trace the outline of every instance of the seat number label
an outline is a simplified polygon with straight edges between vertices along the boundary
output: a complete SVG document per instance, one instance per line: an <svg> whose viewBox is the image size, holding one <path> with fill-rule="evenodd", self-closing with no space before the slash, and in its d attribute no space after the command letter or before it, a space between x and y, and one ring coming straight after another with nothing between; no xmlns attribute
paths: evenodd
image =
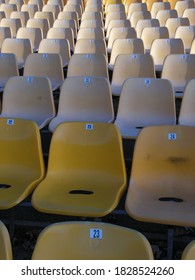
<svg viewBox="0 0 195 280"><path fill-rule="evenodd" d="M102 239L102 234L103 236L102 232L102 229L92 229L91 227L90 232L90 238L93 239Z"/></svg>

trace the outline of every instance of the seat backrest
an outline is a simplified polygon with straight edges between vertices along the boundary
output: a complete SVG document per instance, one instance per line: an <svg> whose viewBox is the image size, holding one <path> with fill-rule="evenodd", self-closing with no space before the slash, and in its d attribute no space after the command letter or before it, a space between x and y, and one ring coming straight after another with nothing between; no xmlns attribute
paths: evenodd
<svg viewBox="0 0 195 280"><path fill-rule="evenodd" d="M38 53L59 53L62 59L63 67L65 67L68 65L70 58L70 45L68 40L64 39L44 39L40 42L39 46Z"/></svg>
<svg viewBox="0 0 195 280"><path fill-rule="evenodd" d="M114 114L112 100L111 89L108 80L103 77L67 77L62 86L61 90L57 117L52 120L49 125L49 129L53 132L55 130L56 126L63 122L83 121L87 122L112 122L114 118Z"/></svg>
<svg viewBox="0 0 195 280"><path fill-rule="evenodd" d="M81 20L80 27L81 28L92 28L99 27L103 27L103 21L101 20L83 20L82 22Z"/></svg>
<svg viewBox="0 0 195 280"><path fill-rule="evenodd" d="M42 30L43 34L43 38L46 38L48 30L49 30L49 23L48 19L44 18L32 18L34 19L29 19L27 22L26 27L33 28L40 28Z"/></svg>
<svg viewBox="0 0 195 280"><path fill-rule="evenodd" d="M166 22L169 18L178 18L178 15L176 10L172 9L170 10L159 10L156 15L156 18L159 20L160 26L165 26Z"/></svg>
<svg viewBox="0 0 195 280"><path fill-rule="evenodd" d="M13 11L17 11L17 7L16 4L2 3L0 6L0 11L3 11L4 12L7 19L11 17L10 16Z"/></svg>
<svg viewBox="0 0 195 280"><path fill-rule="evenodd" d="M19 118L32 120L37 123L40 129L47 125L51 119L55 116L55 108L54 104L53 95L50 82L48 78L44 77L29 77L23 76L21 77L14 77L10 78L6 84L4 91L2 106L2 110L1 117L6 118Z"/></svg>
<svg viewBox="0 0 195 280"><path fill-rule="evenodd" d="M183 93L185 87L188 81L194 78L195 76L195 55L193 54L170 54L165 58L162 70L162 78L166 78L170 80L171 81L174 88L175 92L179 92Z"/></svg>
<svg viewBox="0 0 195 280"><path fill-rule="evenodd" d="M130 78L125 81L123 85L119 101L119 105L115 122L119 129L123 138L136 138L139 132L143 127L153 125L172 125L176 124L176 118L175 105L174 92L171 84L168 80L151 78Z"/></svg>
<svg viewBox="0 0 195 280"><path fill-rule="evenodd" d="M76 27L79 28L79 22L78 15L76 11L63 11L59 12L59 13L57 17L57 19L68 20L75 20L76 24Z"/></svg>
<svg viewBox="0 0 195 280"><path fill-rule="evenodd" d="M125 203L125 207L128 214L135 219L141 221L164 224L182 226L190 226L194 227L195 223L194 215L195 209L194 205L195 163L195 151L194 147L195 137L195 127L178 125L166 126L152 126L143 128L137 138L134 150L131 172L131 177Z"/></svg>
<svg viewBox="0 0 195 280"><path fill-rule="evenodd" d="M45 4L43 7L42 11L48 11L46 12L50 11L52 12L54 16L54 20L56 19L58 15L61 10L60 6L58 4L54 5L56 4Z"/></svg>
<svg viewBox="0 0 195 280"><path fill-rule="evenodd" d="M186 9L195 8L195 4L194 1L190 0L186 1L177 1L175 5L175 9L177 10L178 16L178 17L182 17L185 10Z"/></svg>
<svg viewBox="0 0 195 280"><path fill-rule="evenodd" d="M95 260L136 260L153 259L153 255L151 246L146 238L140 232L127 228L111 224L92 222L68 222L64 223L60 223L51 225L44 229L39 236L31 259L37 260L40 259L65 259L78 259L82 260L86 259Z"/></svg>
<svg viewBox="0 0 195 280"><path fill-rule="evenodd" d="M41 19L47 19L49 23L49 28L53 26L54 21L54 17L53 12L45 11L37 11L36 13L35 11L34 18Z"/></svg>
<svg viewBox="0 0 195 280"><path fill-rule="evenodd" d="M25 27L27 22L29 18L29 13L24 11L23 12L21 11L13 11L10 16L10 18L14 18L22 20L21 21L21 26L24 27Z"/></svg>
<svg viewBox="0 0 195 280"><path fill-rule="evenodd" d="M120 20L119 18L119 20L117 19L113 20L110 20L108 25L106 33L106 37L107 39L109 38L111 29L115 27L131 27L130 21L127 19Z"/></svg>
<svg viewBox="0 0 195 280"><path fill-rule="evenodd" d="M13 76L19 76L18 65L17 60L15 54L11 53L0 53L0 74L1 72L0 79L0 88L1 92L3 90L8 79Z"/></svg>
<svg viewBox="0 0 195 280"><path fill-rule="evenodd" d="M183 12L183 17L187 17L189 19L190 23L190 25L194 26L195 24L195 8L188 8L190 9L185 9L184 14Z"/></svg>
<svg viewBox="0 0 195 280"><path fill-rule="evenodd" d="M64 80L62 61L60 54L54 53L48 53L44 54L40 53L34 53L27 56L24 67L24 76L41 76L48 77L50 80L52 88L53 91L59 88L62 84Z"/></svg>
<svg viewBox="0 0 195 280"><path fill-rule="evenodd" d="M107 30L109 23L111 20L125 20L126 18L126 14L123 10L123 12L110 12L106 14L105 21L105 30Z"/></svg>
<svg viewBox="0 0 195 280"><path fill-rule="evenodd" d="M78 39L75 46L74 54L79 53L94 53L105 54L103 55L107 56L107 53L105 40L99 39Z"/></svg>
<svg viewBox="0 0 195 280"><path fill-rule="evenodd" d="M108 78L108 68L107 63L108 65L105 55L101 54L75 54L71 56L68 67L67 73L67 77L76 76L85 76L83 77L92 76L99 76L103 77Z"/></svg>
<svg viewBox="0 0 195 280"><path fill-rule="evenodd" d="M4 40L4 39L9 38L11 38L11 31L9 27L0 27L0 49L2 45L2 44Z"/></svg>
<svg viewBox="0 0 195 280"><path fill-rule="evenodd" d="M33 51L36 52L38 49L40 42L43 38L43 33L41 28L22 27L21 27L18 31L16 35L16 38L21 39L29 39L31 43Z"/></svg>
<svg viewBox="0 0 195 280"><path fill-rule="evenodd" d="M154 2L151 9L151 14L152 18L156 18L157 12L160 10L170 10L171 8L171 6L169 2Z"/></svg>
<svg viewBox="0 0 195 280"><path fill-rule="evenodd" d="M103 28L99 27L94 27L96 28L80 28L77 35L77 40L82 39L104 39L104 37L105 37Z"/></svg>
<svg viewBox="0 0 195 280"><path fill-rule="evenodd" d="M177 29L175 34L175 38L181 38L184 44L185 52L188 53L189 53L191 48L192 42L195 38L195 26L179 26Z"/></svg>
<svg viewBox="0 0 195 280"><path fill-rule="evenodd" d="M3 42L1 50L2 53L13 53L17 56L16 57L18 64L18 66L19 68L23 68L25 61L27 57L32 51L31 41L28 39L9 38L6 38Z"/></svg>
<svg viewBox="0 0 195 280"><path fill-rule="evenodd" d="M127 18L130 18L132 13L135 11L147 11L147 4L145 3L130 3L132 4L127 4L126 7L127 14Z"/></svg>
<svg viewBox="0 0 195 280"><path fill-rule="evenodd" d="M139 38L129 39L129 38L127 39L116 39L113 44L110 58L109 69L113 70L116 59L118 55L123 54L144 54L145 50L144 49L143 41Z"/></svg>
<svg viewBox="0 0 195 280"><path fill-rule="evenodd" d="M76 21L72 19L69 20L57 19L54 22L53 27L58 28L71 28L73 30L74 38L75 40L77 37L77 32Z"/></svg>
<svg viewBox="0 0 195 280"><path fill-rule="evenodd" d="M179 39L171 38L169 39L155 39L152 44L150 52L150 54L153 58L156 72L157 71L162 71L162 69L164 62L165 58L170 54L184 54L184 45L182 39Z"/></svg>
<svg viewBox="0 0 195 280"><path fill-rule="evenodd" d="M126 79L135 77L154 78L155 76L154 64L152 56L148 54L121 54L116 57L114 68L113 71L111 86L112 88L112 94L118 96L119 96L123 85Z"/></svg>
<svg viewBox="0 0 195 280"><path fill-rule="evenodd" d="M12 246L10 238L9 233L5 225L0 220L0 260L12 260L13 256L12 255Z"/></svg>
<svg viewBox="0 0 195 280"><path fill-rule="evenodd" d="M139 20L147 19L151 19L151 15L150 11L146 10L148 11L134 11L131 15L130 19L131 25L132 27L136 28L136 26Z"/></svg>
<svg viewBox="0 0 195 280"><path fill-rule="evenodd" d="M152 44L155 39L165 38L169 38L169 35L167 27L163 26L159 27L145 27L143 30L141 36L142 41L143 39L144 47L146 52L150 53L150 51Z"/></svg>
<svg viewBox="0 0 195 280"><path fill-rule="evenodd" d="M34 18L34 15L36 11L39 11L39 8L37 4L31 4L27 3L29 4L23 4L21 8L21 11L24 11L29 13L29 18Z"/></svg>
<svg viewBox="0 0 195 280"><path fill-rule="evenodd" d="M12 37L16 37L17 32L20 27L22 26L21 21L20 19L16 18L3 18L0 23L0 26L3 27L9 27L11 31L11 35Z"/></svg>
<svg viewBox="0 0 195 280"><path fill-rule="evenodd" d="M141 19L143 20L139 20L136 26L136 31L138 39L139 38L141 38L141 35L144 28L149 27L159 27L160 25L158 20L156 19Z"/></svg>
<svg viewBox="0 0 195 280"><path fill-rule="evenodd" d="M169 37L171 38L175 38L175 34L178 27L181 26L189 26L190 24L189 20L186 16L186 18L168 18L165 24L165 25L168 29L169 33Z"/></svg>
<svg viewBox="0 0 195 280"><path fill-rule="evenodd" d="M49 29L47 35L47 39L64 39L68 40L70 46L70 50L73 51L74 51L74 36L72 28L60 28L54 27Z"/></svg>

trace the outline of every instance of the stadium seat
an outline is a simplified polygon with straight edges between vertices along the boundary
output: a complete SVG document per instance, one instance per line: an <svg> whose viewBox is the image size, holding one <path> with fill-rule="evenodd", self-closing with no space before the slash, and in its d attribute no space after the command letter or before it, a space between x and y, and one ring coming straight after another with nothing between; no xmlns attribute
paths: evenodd
<svg viewBox="0 0 195 280"><path fill-rule="evenodd" d="M74 43L74 37L73 30L70 28L62 28L52 27L54 28L50 28L47 34L47 39L64 39L68 40L70 48L70 51L74 51L75 44Z"/></svg>
<svg viewBox="0 0 195 280"><path fill-rule="evenodd" d="M151 14L148 10L146 11L134 11L131 15L130 19L131 25L132 27L136 28L136 26L139 21L140 20L147 19L151 19Z"/></svg>
<svg viewBox="0 0 195 280"><path fill-rule="evenodd" d="M34 19L29 19L27 22L26 27L31 28L39 28L41 29L43 34L43 38L46 38L47 34L47 33L49 29L50 28L48 19L44 18L32 18Z"/></svg>
<svg viewBox="0 0 195 280"><path fill-rule="evenodd" d="M109 23L111 20L125 20L126 18L126 14L123 10L123 12L110 12L106 14L105 21L105 30L107 30Z"/></svg>
<svg viewBox="0 0 195 280"><path fill-rule="evenodd" d="M67 39L44 39L40 42L39 46L38 53L56 53L60 54L62 61L62 63L63 67L67 67L68 64L70 59L70 45Z"/></svg>
<svg viewBox="0 0 195 280"><path fill-rule="evenodd" d="M52 12L54 16L54 20L57 19L58 15L61 10L60 6L59 5L51 4L46 4L45 6L44 4L42 11L47 12Z"/></svg>
<svg viewBox="0 0 195 280"><path fill-rule="evenodd" d="M152 126L143 128L137 138L135 145L131 173L131 177L127 194L125 205L127 213L133 218L139 221L177 226L195 226L195 205L194 194L195 174L194 170L195 162L195 151L194 147L195 137L195 127L175 125L171 126Z"/></svg>
<svg viewBox="0 0 195 280"><path fill-rule="evenodd" d="M175 36L175 38L179 38L182 39L182 40L184 44L185 53L189 53L191 48L192 42L195 38L195 26L179 26L176 31Z"/></svg>
<svg viewBox="0 0 195 280"><path fill-rule="evenodd" d="M135 230L116 225L106 223L94 222L62 222L60 223L56 223L49 226L42 231L38 237L33 253L32 258L34 260L66 260L116 260L150 260L154 258L151 246L145 236L139 232Z"/></svg>
<svg viewBox="0 0 195 280"><path fill-rule="evenodd" d="M20 77L12 77L8 80L4 89L2 105L2 111L0 117L3 118L18 118L30 120L34 121L38 126L40 130L47 125L55 115L55 109L52 91L50 82L48 78L44 77L28 77L22 76Z"/></svg>
<svg viewBox="0 0 195 280"><path fill-rule="evenodd" d="M80 28L77 34L77 40L82 39L102 39L103 41L104 37L105 37L103 28L99 27L94 27L96 28Z"/></svg>
<svg viewBox="0 0 195 280"><path fill-rule="evenodd" d="M123 19L125 20L110 20L107 28L106 35L106 39L107 41L110 35L110 31L111 33L112 28L118 27L119 28L123 27L126 28L131 27L130 21L127 19Z"/></svg>
<svg viewBox="0 0 195 280"><path fill-rule="evenodd" d="M163 10L170 10L171 8L171 6L169 2L165 2L161 1L162 2L154 2L151 8L151 14L152 18L156 18L156 14L157 16L158 11Z"/></svg>
<svg viewBox="0 0 195 280"><path fill-rule="evenodd" d="M141 37L141 38L143 41L144 46L145 50L146 53L150 53L150 51L152 44L155 39L160 39L169 38L169 35L167 27L163 26L159 27L145 27L142 32Z"/></svg>
<svg viewBox="0 0 195 280"><path fill-rule="evenodd" d="M103 29L103 21L101 20L83 20L82 22L81 20L80 27L81 28L89 28L102 27Z"/></svg>
<svg viewBox="0 0 195 280"><path fill-rule="evenodd" d="M175 38L175 34L178 27L181 26L189 26L190 24L190 23L188 18L168 18L165 24L165 25L168 29L169 33L169 37L171 38Z"/></svg>
<svg viewBox="0 0 195 280"><path fill-rule="evenodd" d="M27 57L32 51L31 41L28 39L9 38L5 38L7 39L4 39L1 49L1 52L4 53L14 53L16 56L19 70L20 69L24 67L24 64Z"/></svg>
<svg viewBox="0 0 195 280"><path fill-rule="evenodd" d="M12 260L13 258L12 250L12 246L9 233L6 227L3 223L4 222L0 221L0 260Z"/></svg>
<svg viewBox="0 0 195 280"><path fill-rule="evenodd" d="M170 54L165 58L162 70L162 73L161 77L170 80L174 88L175 94L176 97L180 98L183 96L183 92L187 82L195 77L195 55L193 54Z"/></svg>
<svg viewBox="0 0 195 280"><path fill-rule="evenodd" d="M144 28L149 27L160 27L159 21L156 19L142 19L144 20L139 20L136 26L136 31L138 39L139 38L141 38L141 35Z"/></svg>
<svg viewBox="0 0 195 280"><path fill-rule="evenodd" d="M53 26L54 21L54 17L53 12L43 11L37 11L36 13L35 11L34 18L35 19L47 19L49 24L49 28Z"/></svg>
<svg viewBox="0 0 195 280"><path fill-rule="evenodd" d="M172 9L170 10L160 10L157 12L156 19L158 19L160 24L160 26L164 26L166 25L166 21L170 18L178 18L178 15L176 10Z"/></svg>
<svg viewBox="0 0 195 280"><path fill-rule="evenodd" d="M111 53L114 41L117 39L122 39L128 38L132 39L133 38L137 38L137 37L136 33L135 28L131 27L116 27L111 29L110 34L108 39L107 52L110 53Z"/></svg>
<svg viewBox="0 0 195 280"><path fill-rule="evenodd" d="M47 3L49 5L59 5L61 9L62 10L63 10L64 4L63 0L48 0Z"/></svg>
<svg viewBox="0 0 195 280"><path fill-rule="evenodd" d="M13 11L17 11L17 6L15 4L3 3L0 5L0 11L3 11L5 13L5 17L8 19L9 19L11 14Z"/></svg>
<svg viewBox="0 0 195 280"><path fill-rule="evenodd" d="M76 76L82 76L86 77L97 76L108 78L108 64L106 56L102 54L82 54L78 53L80 54L75 54L71 56L68 66L67 75L67 77Z"/></svg>
<svg viewBox="0 0 195 280"><path fill-rule="evenodd" d="M73 37L76 41L77 37L77 32L76 21L72 19L69 20L57 19L54 22L53 27L56 28L68 28L72 29L74 37L73 35Z"/></svg>
<svg viewBox="0 0 195 280"><path fill-rule="evenodd" d="M63 122L73 122L77 121L90 122L112 122L114 118L114 112L113 108L111 91L109 81L103 77L67 77L63 84L61 89L57 116L49 123L49 129L52 133L58 125Z"/></svg>
<svg viewBox="0 0 195 280"><path fill-rule="evenodd" d="M6 27L10 28L11 32L11 37L14 38L15 38L17 33L18 29L22 26L21 21L20 19L12 18L3 18L0 23L0 27Z"/></svg>
<svg viewBox="0 0 195 280"><path fill-rule="evenodd" d="M54 91L58 89L62 84L64 80L63 68L61 56L59 54L55 53L43 53L45 54L39 53L34 53L27 56L24 67L24 76L44 76L48 77L51 83L52 89Z"/></svg>
<svg viewBox="0 0 195 280"><path fill-rule="evenodd" d="M59 12L59 13L57 17L57 19L66 20L74 20L76 24L76 27L78 30L79 26L79 22L78 15L76 11L63 11Z"/></svg>
<svg viewBox="0 0 195 280"><path fill-rule="evenodd" d="M178 17L182 17L185 10L186 9L195 8L195 4L194 1L190 0L186 1L177 1L175 5L175 10L177 10L178 16Z"/></svg>
<svg viewBox="0 0 195 280"><path fill-rule="evenodd" d="M126 8L127 18L130 18L132 13L135 11L147 11L147 4L143 2L144 3L131 3L126 5Z"/></svg>
<svg viewBox="0 0 195 280"><path fill-rule="evenodd" d="M40 42L43 38L43 33L41 29L42 28L36 28L24 27L20 27L16 35L16 38L21 39L29 39L31 42L33 52L37 52Z"/></svg>
<svg viewBox="0 0 195 280"><path fill-rule="evenodd" d="M117 114L115 124L119 129L123 138L135 139L143 127L154 125L172 125L176 124L176 116L175 107L174 92L171 83L167 80L151 78L152 79L140 78L130 78L125 81L121 92Z"/></svg>
<svg viewBox="0 0 195 280"><path fill-rule="evenodd" d="M20 19L21 21L21 27L25 27L27 22L29 18L29 13L26 11L27 12L23 11L13 11L10 16L10 18Z"/></svg>
<svg viewBox="0 0 195 280"><path fill-rule="evenodd" d="M102 217L113 211L117 206L126 188L126 172L125 168L121 137L119 131L114 124L109 123L73 122L60 124L55 130L52 137L50 147L47 175L43 181L36 189L32 197L32 204L35 209L41 212L64 215L91 217Z"/></svg>
<svg viewBox="0 0 195 280"><path fill-rule="evenodd" d="M114 41L111 53L109 67L110 70L113 70L116 59L118 55L123 54L144 54L145 52L143 42L140 38L137 38L133 39L117 39Z"/></svg>
<svg viewBox="0 0 195 280"><path fill-rule="evenodd" d="M107 52L105 40L99 39L78 39L75 46L74 54L80 53L87 54L105 54L103 55L107 56Z"/></svg>
<svg viewBox="0 0 195 280"><path fill-rule="evenodd" d="M9 209L17 205L30 195L36 187L39 182L44 178L45 170L43 159L40 135L38 127L35 123L29 120L0 118L0 148L1 152L0 165L1 174L0 177L0 209L3 210Z"/></svg>
<svg viewBox="0 0 195 280"><path fill-rule="evenodd" d="M21 8L21 11L24 12L28 12L29 14L29 18L33 19L34 17L35 12L39 11L39 9L38 5L34 4L29 4L29 3L27 4L23 4Z"/></svg>
<svg viewBox="0 0 195 280"><path fill-rule="evenodd" d="M123 84L124 83L126 79L131 78L138 77L151 78L155 78L155 72L154 65L152 57L148 54L122 54L118 55L115 61L112 78L111 85L112 90L112 94L116 96L120 96Z"/></svg>
<svg viewBox="0 0 195 280"><path fill-rule="evenodd" d="M181 260L195 260L195 242L194 240L190 242L185 248L182 253Z"/></svg>
<svg viewBox="0 0 195 280"><path fill-rule="evenodd" d="M181 125L195 126L195 112L194 108L195 102L194 93L195 79L191 79L187 84L185 88L183 97L179 113L178 123Z"/></svg>
<svg viewBox="0 0 195 280"><path fill-rule="evenodd" d="M169 39L155 39L152 44L150 52L150 54L153 58L154 63L155 67L155 71L161 73L165 58L170 54L184 54L184 45L182 40L180 39L171 38Z"/></svg>
<svg viewBox="0 0 195 280"><path fill-rule="evenodd" d="M18 65L17 60L15 54L11 53L0 53L0 74L1 72L0 79L0 91L2 92L4 89L6 83L9 78L13 76L19 76Z"/></svg>
<svg viewBox="0 0 195 280"><path fill-rule="evenodd" d="M183 17L187 17L189 19L190 23L190 25L194 26L195 24L195 8L190 8L192 9L185 9L184 14L183 12Z"/></svg>
<svg viewBox="0 0 195 280"><path fill-rule="evenodd" d="M28 3L29 5L33 4L31 5L37 5L39 7L39 11L41 11L43 7L43 0L29 0Z"/></svg>

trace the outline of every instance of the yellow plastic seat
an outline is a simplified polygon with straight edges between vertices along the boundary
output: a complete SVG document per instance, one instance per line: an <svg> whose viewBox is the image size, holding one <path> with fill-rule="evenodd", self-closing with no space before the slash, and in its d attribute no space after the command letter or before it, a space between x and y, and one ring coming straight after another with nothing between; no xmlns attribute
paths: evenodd
<svg viewBox="0 0 195 280"><path fill-rule="evenodd" d="M195 126L195 112L194 108L195 102L194 93L195 79L191 79L187 84L185 88L181 105L179 115L178 122L180 125L184 125Z"/></svg>
<svg viewBox="0 0 195 280"><path fill-rule="evenodd" d="M147 5L148 10L151 11L152 7L155 2L162 2L162 0L145 0L145 1Z"/></svg>
<svg viewBox="0 0 195 280"><path fill-rule="evenodd" d="M143 39L144 46L146 53L150 53L151 48L152 44L155 39L160 39L169 38L169 35L167 27L163 26L159 27L145 27L142 32L141 37L142 41Z"/></svg>
<svg viewBox="0 0 195 280"><path fill-rule="evenodd" d="M116 39L113 44L110 58L109 69L112 70L114 69L115 62L118 55L123 54L144 54L145 50L144 49L143 41L139 38L134 38L136 39Z"/></svg>
<svg viewBox="0 0 195 280"><path fill-rule="evenodd" d="M0 53L0 91L3 91L6 83L9 78L13 76L19 76L18 65L17 60L15 54L11 53Z"/></svg>
<svg viewBox="0 0 195 280"><path fill-rule="evenodd" d="M0 220L0 260L11 260L13 259L12 250L12 246L10 238L9 233L5 225Z"/></svg>
<svg viewBox="0 0 195 280"><path fill-rule="evenodd" d="M24 76L41 76L48 77L51 83L52 89L54 91L58 89L62 84L64 80L63 68L62 61L60 54L54 53L43 53L45 54L39 53L33 53L27 56L24 67Z"/></svg>
<svg viewBox="0 0 195 280"><path fill-rule="evenodd" d="M39 129L45 127L55 116L55 108L54 104L53 95L50 82L48 78L44 77L28 77L23 76L19 77L12 77L8 80L4 89L2 107L1 118L17 118L26 119L34 121L38 125Z"/></svg>
<svg viewBox="0 0 195 280"><path fill-rule="evenodd" d="M28 3L29 5L33 4L32 5L34 4L38 6L39 7L39 11L41 11L43 7L43 0L29 0Z"/></svg>
<svg viewBox="0 0 195 280"><path fill-rule="evenodd" d="M48 5L52 4L53 5L59 5L61 9L62 10L63 10L64 4L63 0L48 0L47 3Z"/></svg>
<svg viewBox="0 0 195 280"><path fill-rule="evenodd" d="M108 78L108 64L106 56L102 54L96 54L98 53L92 54L82 54L78 53L71 56L68 66L67 75L67 77L80 76L89 77L94 76L98 76Z"/></svg>
<svg viewBox="0 0 195 280"><path fill-rule="evenodd" d="M72 29L74 37L74 39L77 39L77 32L76 21L72 19L69 20L57 19L54 22L53 27L56 28L68 28Z"/></svg>
<svg viewBox="0 0 195 280"><path fill-rule="evenodd" d="M67 67L68 64L70 59L70 45L67 39L44 39L40 42L39 46L38 53L56 53L60 54L62 61L63 67Z"/></svg>
<svg viewBox="0 0 195 280"><path fill-rule="evenodd" d="M116 58L114 67L113 72L111 84L112 91L112 95L119 96L121 92L123 84L124 83L126 79L131 78L139 77L150 78L155 78L155 74L154 63L151 55L147 54L120 54Z"/></svg>
<svg viewBox="0 0 195 280"><path fill-rule="evenodd" d="M59 12L57 19L68 20L74 20L76 23L76 27L78 30L79 26L79 20L78 15L76 11L63 11Z"/></svg>
<svg viewBox="0 0 195 280"><path fill-rule="evenodd" d="M0 166L0 203L0 209L3 210L11 208L17 205L33 192L37 185L44 177L45 172L42 151L40 135L38 127L34 122L28 120L0 118L0 149L1 153Z"/></svg>
<svg viewBox="0 0 195 280"><path fill-rule="evenodd" d="M191 48L192 42L195 38L195 26L179 26L176 31L175 36L175 38L181 38L184 44L185 52L185 53L189 53Z"/></svg>
<svg viewBox="0 0 195 280"><path fill-rule="evenodd" d="M102 77L67 77L63 84L61 89L58 110L57 116L49 123L49 129L52 133L58 125L63 122L73 122L77 121L88 122L112 122L114 118L114 112L113 108L111 91L110 86L108 80Z"/></svg>
<svg viewBox="0 0 195 280"><path fill-rule="evenodd" d="M160 10L157 12L156 19L158 19L160 24L160 26L165 26L166 22L169 18L178 18L178 15L176 10L172 9L173 10Z"/></svg>
<svg viewBox="0 0 195 280"><path fill-rule="evenodd" d="M136 33L135 28L131 27L115 27L111 29L110 34L108 39L107 52L110 53L111 53L114 41L117 39L123 39L128 38L130 39L137 38L137 34Z"/></svg>
<svg viewBox="0 0 195 280"><path fill-rule="evenodd" d="M172 125L176 124L176 118L175 105L174 94L173 89L171 83L167 80L151 78L152 79L140 78L131 78L126 80L124 84L121 92L117 114L115 124L119 129L123 138L135 139L143 127L154 125Z"/></svg>
<svg viewBox="0 0 195 280"><path fill-rule="evenodd" d="M153 58L154 63L156 72L161 72L163 67L164 61L167 56L167 55L174 54L184 54L184 45L182 40L180 39L171 38L169 39L155 39L152 44L150 52L150 54Z"/></svg>
<svg viewBox="0 0 195 280"><path fill-rule="evenodd" d="M73 3L73 1L69 1L65 4L67 5L64 5L63 11L66 11L64 12L68 11L72 12L76 12L78 16L78 20L80 20L82 16L82 8L81 4L77 3ZM79 2L82 3L82 2L83 1Z"/></svg>
<svg viewBox="0 0 195 280"><path fill-rule="evenodd" d="M24 27L20 27L16 35L16 38L19 39L29 39L31 42L33 52L36 52L38 49L40 42L43 38L43 33L41 29L42 28L36 28Z"/></svg>
<svg viewBox="0 0 195 280"><path fill-rule="evenodd" d="M105 40L99 39L78 39L75 46L74 54L80 53L87 54L93 53L100 54L105 54L103 55L107 56L107 53Z"/></svg>
<svg viewBox="0 0 195 280"><path fill-rule="evenodd" d="M125 6L121 3L118 3L114 4L106 4L105 7L105 13L114 12L125 12Z"/></svg>
<svg viewBox="0 0 195 280"><path fill-rule="evenodd" d="M127 213L134 219L144 222L158 223L163 224L181 226L195 226L195 211L194 194L195 174L194 170L195 162L195 151L194 147L195 137L195 127L175 125L173 126L152 126L143 128L138 137L134 149L133 161L131 171L131 177L127 194L125 205Z"/></svg>
<svg viewBox="0 0 195 280"><path fill-rule="evenodd" d="M161 77L170 80L174 88L175 93L176 97L180 98L183 96L183 92L187 82L195 77L195 55L193 54L170 54L165 58L162 70L162 74Z"/></svg>
<svg viewBox="0 0 195 280"><path fill-rule="evenodd" d="M187 245L182 253L181 260L195 260L195 242L194 240L192 241Z"/></svg>
<svg viewBox="0 0 195 280"><path fill-rule="evenodd" d="M22 10L21 9L21 7L24 2L23 0L9 0L9 4L17 5L16 6L18 11Z"/></svg>
<svg viewBox="0 0 195 280"><path fill-rule="evenodd" d="M1 49L1 52L4 53L14 53L16 56L19 70L20 69L24 67L24 64L27 57L32 51L31 41L28 39L9 38L5 38L7 39L4 39Z"/></svg>
<svg viewBox="0 0 195 280"><path fill-rule="evenodd" d="M65 222L63 223L57 223L49 226L40 233L35 246L32 257L33 260L46 260L44 259L57 260L63 259L72 260L74 259L85 260L150 260L154 258L150 243L148 241L144 235L135 230L116 225L106 223L94 222Z"/></svg>
<svg viewBox="0 0 195 280"><path fill-rule="evenodd" d="M82 22L81 20L80 27L81 28L92 28L99 27L103 28L103 21L101 20L83 20Z"/></svg>
<svg viewBox="0 0 195 280"><path fill-rule="evenodd" d="M103 20L102 13L100 12L90 12L84 11L82 15L81 20Z"/></svg>
<svg viewBox="0 0 195 280"><path fill-rule="evenodd" d="M47 174L45 178L33 194L32 199L32 204L34 208L41 212L65 215L92 217L100 217L112 212L117 206L126 187L126 175L121 137L119 132L115 125L110 123L98 123L71 122L60 124L55 130L51 141Z"/></svg>
<svg viewBox="0 0 195 280"><path fill-rule="evenodd" d="M102 3L95 2L94 0L94 3L90 3L92 4L88 3L85 7L85 11L90 12L98 12L99 11L103 13L103 8L101 4ZM90 1L86 1L88 2Z"/></svg>
<svg viewBox="0 0 195 280"><path fill-rule="evenodd" d="M190 23L188 18L168 18L165 24L165 25L168 29L169 33L169 37L171 38L175 38L175 34L178 27L181 26L189 26L190 24Z"/></svg>
<svg viewBox="0 0 195 280"><path fill-rule="evenodd" d="M82 39L102 39L103 41L104 37L105 37L103 28L99 27L95 27L97 28L80 28L77 35L77 40Z"/></svg>

